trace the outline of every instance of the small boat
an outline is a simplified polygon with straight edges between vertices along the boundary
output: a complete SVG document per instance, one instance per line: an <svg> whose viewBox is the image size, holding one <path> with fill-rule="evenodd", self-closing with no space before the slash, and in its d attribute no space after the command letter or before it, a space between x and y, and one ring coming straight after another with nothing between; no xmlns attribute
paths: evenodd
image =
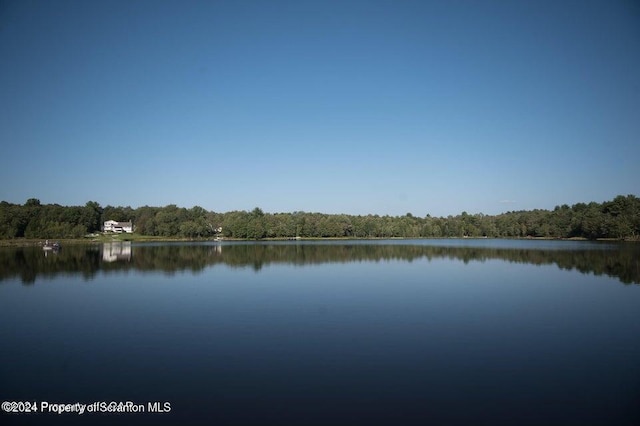
<svg viewBox="0 0 640 426"><path fill-rule="evenodd" d="M51 244L48 240L46 240L44 245L43 246L43 250L47 251L51 250L56 251L60 250L61 248L60 244L57 242Z"/></svg>

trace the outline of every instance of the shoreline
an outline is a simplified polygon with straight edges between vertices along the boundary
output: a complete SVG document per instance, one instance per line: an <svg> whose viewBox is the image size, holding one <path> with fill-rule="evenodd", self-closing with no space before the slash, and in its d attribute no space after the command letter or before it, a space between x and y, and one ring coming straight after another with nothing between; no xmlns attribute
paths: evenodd
<svg viewBox="0 0 640 426"><path fill-rule="evenodd" d="M640 240L607 238L601 238L592 240L582 237L563 238L547 237L409 237L372 237L368 238L356 237L309 237L287 238L270 238L258 239L224 238L220 240L209 238L189 238L144 236L137 235L121 238L110 236L106 236L86 238L56 239L49 239L62 245L97 244L119 242L154 243L189 242L270 242L293 241L372 241L395 240L512 240L570 241L615 242L625 242L638 243ZM0 239L0 247L20 247L43 246L47 239L35 238L21 238L19 239Z"/></svg>

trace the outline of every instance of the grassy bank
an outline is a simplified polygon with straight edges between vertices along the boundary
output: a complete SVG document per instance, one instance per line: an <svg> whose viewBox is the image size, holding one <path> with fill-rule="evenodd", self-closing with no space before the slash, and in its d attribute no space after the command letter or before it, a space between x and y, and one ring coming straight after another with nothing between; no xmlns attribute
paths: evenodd
<svg viewBox="0 0 640 426"><path fill-rule="evenodd" d="M136 234L98 234L96 235L86 236L82 238L64 239L49 239L49 242L57 242L62 245L75 244L98 243L121 242L127 241L130 242L160 242L183 241L194 241L191 239L180 238L160 237L148 236ZM19 238L14 239L8 239L0 240L0 246L17 246L21 247L28 246L36 246L43 245L47 239L41 238L37 239Z"/></svg>
<svg viewBox="0 0 640 426"><path fill-rule="evenodd" d="M135 234L95 234L81 238L65 239L50 239L49 242L57 242L62 245L96 243L96 244L116 242L200 242L213 241L213 238L191 238L169 237L147 236L133 233ZM367 240L377 241L382 240L400 240L441 239L445 240L450 239L485 239L481 237L467 237L415 238L392 237L384 238L373 237L369 238L339 237L306 237L297 239L287 238L267 238L259 240L232 238L224 238L224 241L261 241L265 242L274 241L334 241ZM0 247L18 247L41 246L45 243L46 239L37 239L18 238L14 239L0 239ZM504 238L489 238L495 239L536 240L589 241L588 239L579 237L567 238L530 237L518 238ZM625 241L640 242L640 240L603 238L591 241L603 241L616 242Z"/></svg>

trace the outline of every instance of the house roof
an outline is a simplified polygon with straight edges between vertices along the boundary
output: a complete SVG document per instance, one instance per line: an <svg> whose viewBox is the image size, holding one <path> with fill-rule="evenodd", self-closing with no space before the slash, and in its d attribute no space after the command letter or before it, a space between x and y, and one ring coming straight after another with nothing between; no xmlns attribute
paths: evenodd
<svg viewBox="0 0 640 426"><path fill-rule="evenodd" d="M131 221L125 222L118 222L111 220L105 222L105 225L108 224L115 226L123 227L126 226L132 226L132 222Z"/></svg>

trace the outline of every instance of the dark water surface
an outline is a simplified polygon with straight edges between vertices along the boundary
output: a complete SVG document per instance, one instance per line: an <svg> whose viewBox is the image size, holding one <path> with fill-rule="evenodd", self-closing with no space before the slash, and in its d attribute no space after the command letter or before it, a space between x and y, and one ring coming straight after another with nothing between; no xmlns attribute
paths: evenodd
<svg viewBox="0 0 640 426"><path fill-rule="evenodd" d="M458 240L372 241L368 242L159 244L70 246L55 254L38 248L0 248L0 400L60 403L127 402L139 404L170 402L171 412L150 414L1 414L1 424L317 424L537 424L640 425L640 254L636 244L547 241Z"/></svg>

